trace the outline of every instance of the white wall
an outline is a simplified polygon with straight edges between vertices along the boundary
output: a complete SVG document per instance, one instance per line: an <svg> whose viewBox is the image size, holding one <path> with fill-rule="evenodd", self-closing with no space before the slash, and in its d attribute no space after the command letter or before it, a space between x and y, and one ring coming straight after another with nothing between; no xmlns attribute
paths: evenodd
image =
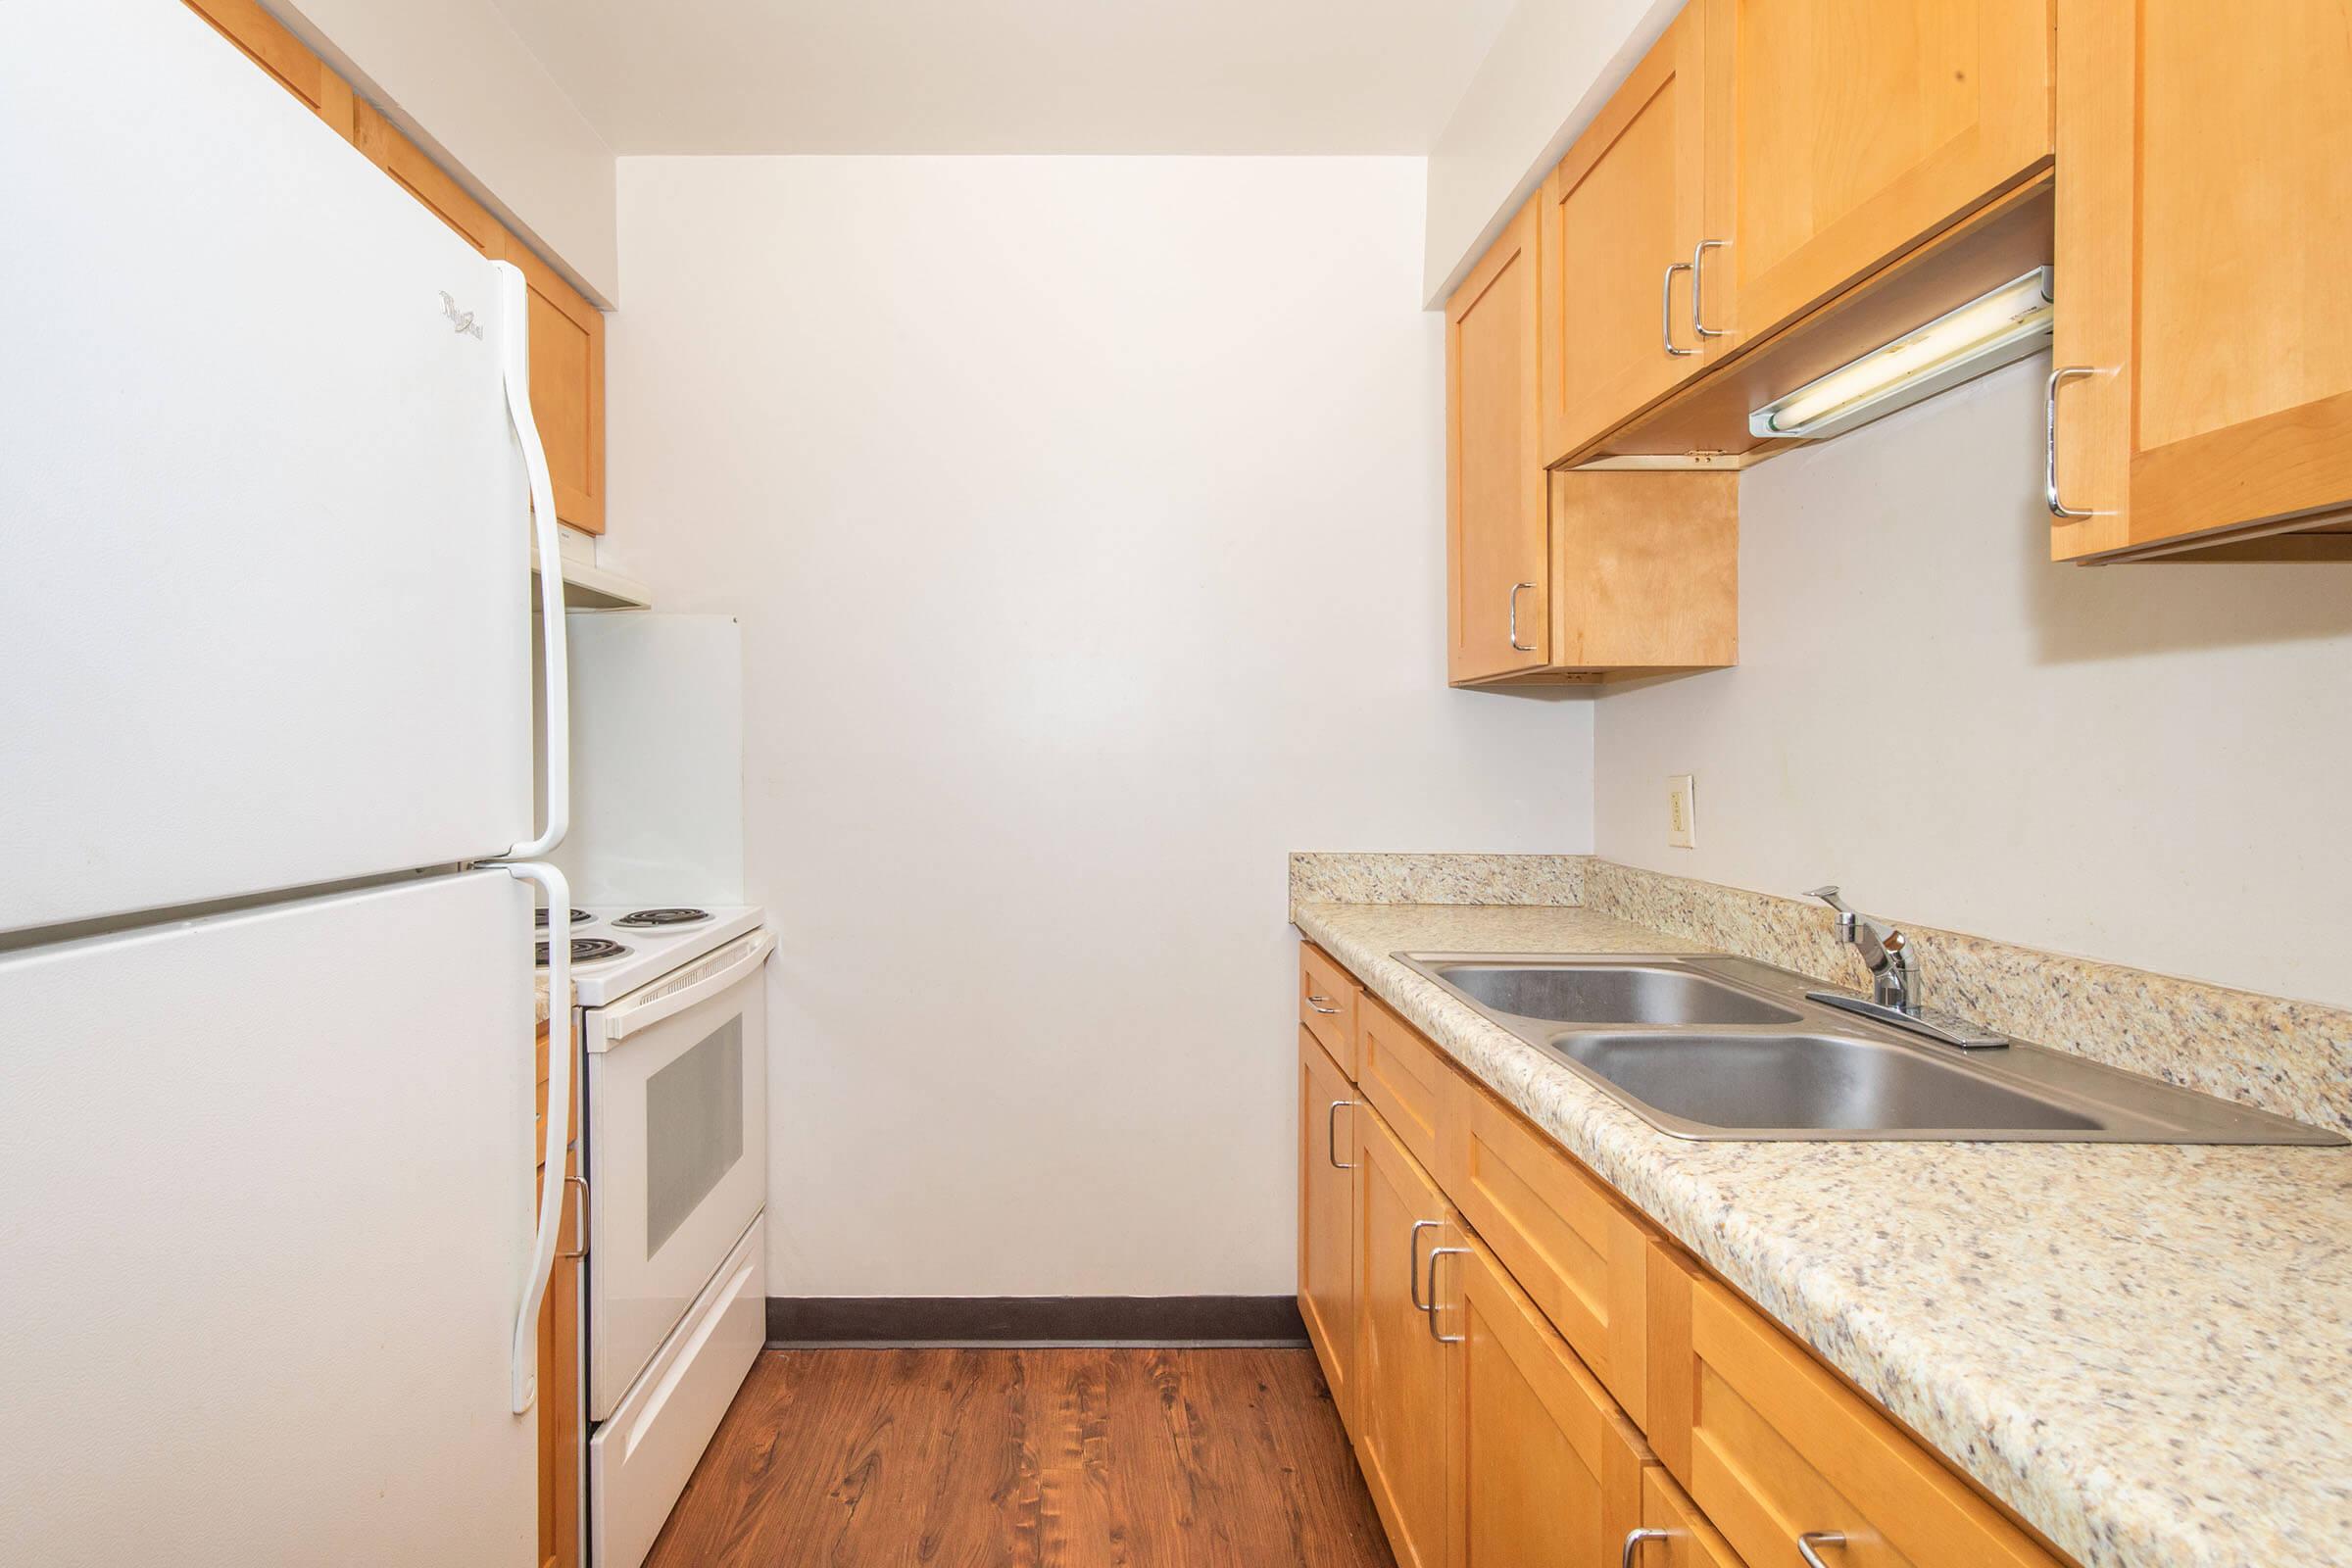
<svg viewBox="0 0 2352 1568"><path fill-rule="evenodd" d="M1285 853L1307 847L1581 851L1590 841L1590 704L1447 692L1444 670L1441 321L1419 310L1422 167L1418 159L627 159L620 161L620 232L630 304L612 323L611 487L638 573L665 609L730 611L744 624L750 883L782 927L773 979L772 1293L780 1295L1287 1294L1294 1290L1293 939L1285 924Z"/></svg>
<svg viewBox="0 0 2352 1568"><path fill-rule="evenodd" d="M270 10L333 63L411 135L583 289L607 307L617 304L619 291L614 220L614 162L612 153L490 0L268 0Z"/></svg>
<svg viewBox="0 0 2352 1568"><path fill-rule="evenodd" d="M1438 307L1608 99L1685 3L1681 0L1520 0L1436 141L1430 154L1424 240L1423 294L1430 306Z"/></svg>
<svg viewBox="0 0 2352 1568"><path fill-rule="evenodd" d="M1779 893L1840 880L1856 906L1912 920L2267 992L2352 1004L2352 816L2342 807L2352 763L2352 566L2148 564L2087 568L2050 564L2041 485L2043 359L2022 365L1817 449L1772 460L1742 477L1740 667L1610 695L1598 702L1596 832L1600 854L1622 861ZM1664 777L1696 774L1697 849L1664 848Z"/></svg>

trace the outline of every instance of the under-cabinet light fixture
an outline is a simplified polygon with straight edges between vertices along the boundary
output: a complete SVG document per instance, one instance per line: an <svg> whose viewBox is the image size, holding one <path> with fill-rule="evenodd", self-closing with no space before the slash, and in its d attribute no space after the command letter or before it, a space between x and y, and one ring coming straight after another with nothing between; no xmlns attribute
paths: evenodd
<svg viewBox="0 0 2352 1568"><path fill-rule="evenodd" d="M2051 269L2043 266L1750 413L1750 433L1761 438L1829 438L2038 351L2051 339L2054 314Z"/></svg>

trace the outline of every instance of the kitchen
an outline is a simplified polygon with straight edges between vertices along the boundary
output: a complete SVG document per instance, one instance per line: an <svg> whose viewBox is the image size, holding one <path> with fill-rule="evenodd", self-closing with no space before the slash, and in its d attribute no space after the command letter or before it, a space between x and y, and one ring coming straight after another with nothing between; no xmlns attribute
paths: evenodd
<svg viewBox="0 0 2352 1568"><path fill-rule="evenodd" d="M1861 10L1798 0L1491 0L1456 8L564 6L549 0L97 0L11 18L0 66L10 322L0 645L19 673L0 760L0 997L7 1000L0 1560L394 1562L2178 1563L2347 1560L2352 936L2335 781L2352 760L2344 240L2347 44L2332 9L1962 0Z"/></svg>

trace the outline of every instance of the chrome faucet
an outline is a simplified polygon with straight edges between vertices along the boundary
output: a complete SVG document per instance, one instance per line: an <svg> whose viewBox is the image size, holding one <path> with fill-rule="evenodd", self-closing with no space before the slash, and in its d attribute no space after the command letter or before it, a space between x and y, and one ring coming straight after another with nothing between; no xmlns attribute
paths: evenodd
<svg viewBox="0 0 2352 1568"><path fill-rule="evenodd" d="M1820 899L1838 913L1839 938L1857 950L1872 977L1872 993L1868 999L1838 991L1808 991L1808 999L1913 1031L1949 1046L1967 1050L2006 1047L2010 1040L1957 1016L1923 1005L1917 957L1904 931L1855 911L1843 904L1837 884L1808 890L1806 897Z"/></svg>
<svg viewBox="0 0 2352 1568"><path fill-rule="evenodd" d="M1913 1014L1918 1010L1917 962L1904 932L1849 908L1841 900L1839 887L1833 884L1808 890L1805 896L1823 901L1838 913L1839 938L1858 952L1872 976L1872 1000L1879 1005Z"/></svg>

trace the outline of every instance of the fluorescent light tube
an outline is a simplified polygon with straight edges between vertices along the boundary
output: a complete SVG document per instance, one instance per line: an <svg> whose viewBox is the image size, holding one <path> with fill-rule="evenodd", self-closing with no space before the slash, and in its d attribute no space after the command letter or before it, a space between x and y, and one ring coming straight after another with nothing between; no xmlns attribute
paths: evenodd
<svg viewBox="0 0 2352 1568"><path fill-rule="evenodd" d="M1750 433L1759 437L1818 439L1833 436L2038 351L2051 336L2054 312L2051 269L2044 267L2030 272L1752 412Z"/></svg>

